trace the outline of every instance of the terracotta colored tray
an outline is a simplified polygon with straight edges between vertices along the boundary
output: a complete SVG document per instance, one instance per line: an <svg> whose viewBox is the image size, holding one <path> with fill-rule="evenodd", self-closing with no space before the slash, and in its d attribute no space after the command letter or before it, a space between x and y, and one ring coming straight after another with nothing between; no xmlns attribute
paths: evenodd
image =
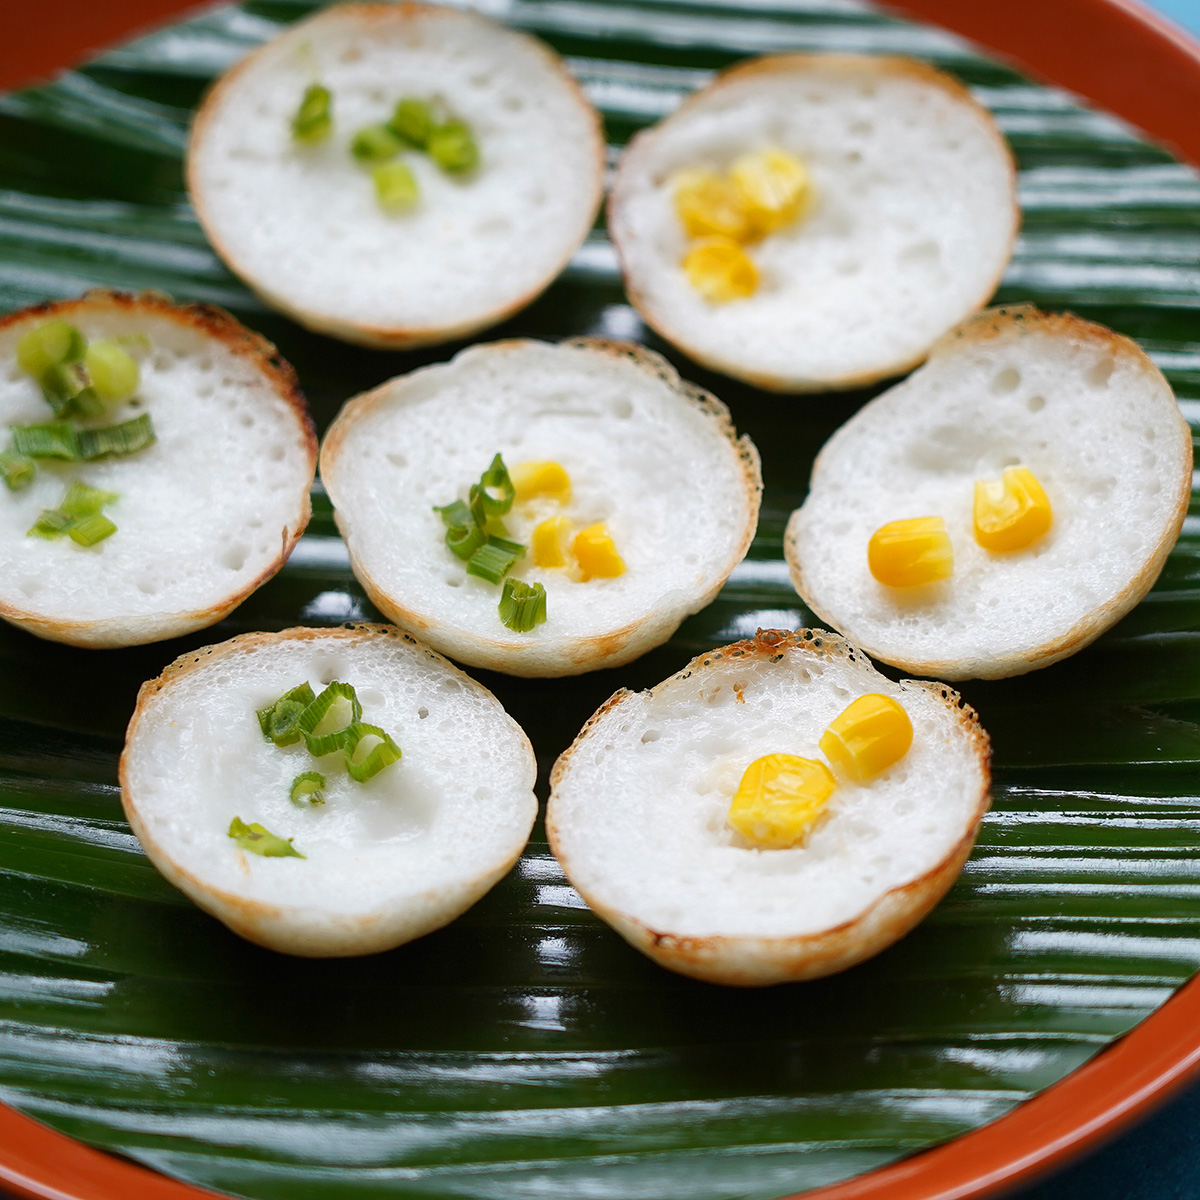
<svg viewBox="0 0 1200 1200"><path fill-rule="evenodd" d="M1200 979L1194 979L1145 1021L1082 1068L993 1123L946 1144L845 1183L805 1193L807 1200L940 1200L989 1194L1025 1181L1109 1135L1188 1079L1200 1058ZM922 0L899 6L909 13L962 33L1041 78L1068 87L1131 122L1190 162L1200 164L1200 47L1143 8L1120 0L1008 0L1004 3L962 3L957 0ZM131 1163L88 1148L6 1108L0 1107L0 1182L17 1196L53 1200L177 1200L211 1194L167 1179ZM168 0L127 0L103 3L60 0L52 6L6 4L0 41L0 90L27 83L152 23L191 7Z"/></svg>

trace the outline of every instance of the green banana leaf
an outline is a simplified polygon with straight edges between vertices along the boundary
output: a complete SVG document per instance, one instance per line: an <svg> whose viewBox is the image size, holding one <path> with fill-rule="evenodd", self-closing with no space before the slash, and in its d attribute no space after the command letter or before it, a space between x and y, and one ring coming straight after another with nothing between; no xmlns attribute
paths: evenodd
<svg viewBox="0 0 1200 1200"><path fill-rule="evenodd" d="M115 764L138 684L186 649L245 631L377 617L352 576L319 485L312 528L283 572L218 627L181 641L119 652L83 652L0 631L0 1099L56 1128L179 1177L248 1197L325 1200L379 1197L480 1200L695 1200L776 1196L854 1175L989 1122L1072 1070L1153 1011L1200 966L1200 517L1192 515L1155 591L1118 629L1075 658L1028 678L965 688L995 738L995 804L962 879L920 929L877 959L831 980L749 993L690 982L655 968L591 915L550 857L540 828L513 874L453 926L391 953L357 961L294 961L244 944L169 887L149 865L121 816ZM721 67L749 53L809 49L907 53L930 59L963 77L996 115L1019 159L1025 228L999 298L1069 308L1138 338L1175 385L1189 421L1200 421L1200 180L1118 122L982 58L959 40L836 0L490 0L487 10L552 42L603 112L613 151ZM458 348L403 354L359 350L307 333L260 305L211 253L189 208L180 173L190 111L213 75L313 6L296 0L255 0L154 33L46 86L0 98L0 310L105 285L220 303L276 342L296 366L322 428L350 394ZM595 707L619 686L648 687L700 651L768 626L794 627L812 620L789 586L779 539L819 446L871 393L787 400L708 374L649 335L625 300L611 247L598 227L558 283L493 336L599 334L645 340L725 400L764 453L765 505L754 548L717 600L665 646L629 667L572 680L531 682L478 673L532 736L543 774Z"/></svg>

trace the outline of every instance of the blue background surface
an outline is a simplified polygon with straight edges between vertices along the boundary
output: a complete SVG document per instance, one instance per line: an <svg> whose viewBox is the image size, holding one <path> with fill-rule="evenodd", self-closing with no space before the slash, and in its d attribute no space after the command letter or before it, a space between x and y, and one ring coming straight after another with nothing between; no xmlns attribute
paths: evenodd
<svg viewBox="0 0 1200 1200"><path fill-rule="evenodd" d="M1196 35L1200 37L1200 0L1159 0L1151 5L1180 24L1189 29Z"/></svg>
<svg viewBox="0 0 1200 1200"><path fill-rule="evenodd" d="M1200 1200L1200 1083L1195 1084L1166 1106L1094 1154L1035 1185L1013 1193L1013 1200ZM1161 0L1151 5L1200 38L1200 0Z"/></svg>

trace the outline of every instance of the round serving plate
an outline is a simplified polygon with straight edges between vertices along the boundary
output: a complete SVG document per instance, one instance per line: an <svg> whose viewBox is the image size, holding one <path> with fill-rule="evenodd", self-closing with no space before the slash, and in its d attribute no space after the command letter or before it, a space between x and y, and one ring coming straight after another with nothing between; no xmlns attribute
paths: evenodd
<svg viewBox="0 0 1200 1200"><path fill-rule="evenodd" d="M924 926L877 960L830 981L747 994L674 979L641 959L587 913L550 858L540 829L512 877L453 927L386 956L348 963L297 963L242 944L178 897L148 866L120 817L114 764L137 685L187 648L249 630L370 618L318 487L314 523L283 574L207 635L130 651L90 655L0 630L0 1092L0 1183L16 1196L73 1200L230 1194L286 1200L369 1197L690 1200L803 1193L811 1200L949 1200L1007 1189L1119 1127L1190 1074L1200 1050L1200 888L1193 850L1200 821L1200 523L1192 516L1156 590L1116 631L1076 658L1026 679L964 688L995 738L996 804L962 880ZM1113 0L905 3L907 13L972 38L1047 84L1036 84L954 37L845 0L493 0L485 9L552 42L603 111L613 151L721 67L748 54L797 48L912 53L957 72L995 112L1019 159L1025 228L999 298L1073 309L1137 337L1171 378L1191 423L1200 423L1200 345L1193 330L1200 289L1200 182L1123 123L1081 105L1052 84L1069 88L1200 163L1200 58L1191 42L1143 9ZM179 169L189 110L216 72L311 6L298 0L261 0L202 12L109 53L50 85L0 98L0 309L97 286L152 287L225 306L275 341L298 369L321 427L353 392L457 349L378 355L309 335L261 307L212 257L186 205ZM871 394L788 401L709 375L673 354L684 375L716 390L764 451L765 503L756 546L714 606L690 620L668 646L624 670L541 684L482 676L532 735L544 773L586 717L617 686L649 686L698 651L764 627L812 621L787 584L778 538L821 442ZM184 8L171 0L10 7L0 48L0 81L21 82ZM625 302L611 250L599 227L551 292L494 336L599 334L654 342Z"/></svg>

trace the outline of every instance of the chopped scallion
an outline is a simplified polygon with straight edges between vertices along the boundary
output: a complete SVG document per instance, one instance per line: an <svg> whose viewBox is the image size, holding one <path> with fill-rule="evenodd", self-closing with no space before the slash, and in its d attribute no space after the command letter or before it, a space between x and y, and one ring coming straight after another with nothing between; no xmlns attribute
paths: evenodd
<svg viewBox="0 0 1200 1200"><path fill-rule="evenodd" d="M90 516L73 519L66 531L71 540L82 547L90 547L107 538L117 531L117 526L108 517L98 513Z"/></svg>
<svg viewBox="0 0 1200 1200"><path fill-rule="evenodd" d="M326 782L326 777L318 771L308 771L298 775L292 782L289 795L292 802L298 805L321 805L325 803L324 789Z"/></svg>
<svg viewBox="0 0 1200 1200"><path fill-rule="evenodd" d="M102 401L113 402L126 399L136 391L140 378L138 364L118 341L105 339L92 342L87 347L83 364L90 379L93 392Z"/></svg>
<svg viewBox="0 0 1200 1200"><path fill-rule="evenodd" d="M365 782L401 758L401 750L391 737L379 727L357 721L346 730L345 759L347 769L352 778L361 783Z"/></svg>
<svg viewBox="0 0 1200 1200"><path fill-rule="evenodd" d="M75 481L69 488L60 506L61 511L74 518L90 517L100 513L105 505L115 502L119 498L118 494L94 488L80 481Z"/></svg>
<svg viewBox="0 0 1200 1200"><path fill-rule="evenodd" d="M372 174L376 192L376 198L381 207L388 213L399 213L414 207L419 199L419 187L417 181L410 168L402 162L386 162L374 167Z"/></svg>
<svg viewBox="0 0 1200 1200"><path fill-rule="evenodd" d="M460 173L468 171L476 166L479 160L479 151L469 126L463 121L450 121L434 128L429 134L426 147L428 154L444 170L451 173Z"/></svg>
<svg viewBox="0 0 1200 1200"><path fill-rule="evenodd" d="M156 437L149 414L142 414L137 417L114 425L78 431L75 436L78 450L78 457L89 460L110 456L123 456L135 453L155 443Z"/></svg>
<svg viewBox="0 0 1200 1200"><path fill-rule="evenodd" d="M471 520L468 524L451 526L447 528L445 539L446 544L457 557L464 560L470 560L473 555L487 541L487 533Z"/></svg>
<svg viewBox="0 0 1200 1200"><path fill-rule="evenodd" d="M404 143L387 124L378 124L364 127L357 131L350 144L351 154L359 161L365 163L381 163L392 159L406 147Z"/></svg>
<svg viewBox="0 0 1200 1200"><path fill-rule="evenodd" d="M515 488L501 455L497 452L488 468L481 477L480 486L485 496L484 507L489 517L499 517L510 511L515 498Z"/></svg>
<svg viewBox="0 0 1200 1200"><path fill-rule="evenodd" d="M522 544L489 535L487 542L476 550L468 561L466 569L467 573L484 579L498 585L512 566L525 554L525 548Z"/></svg>
<svg viewBox="0 0 1200 1200"><path fill-rule="evenodd" d="M66 422L51 422L12 427L13 447L18 454L31 458L57 458L71 461L78 460L80 456L74 428Z"/></svg>
<svg viewBox="0 0 1200 1200"><path fill-rule="evenodd" d="M52 367L79 360L85 352L86 342L77 328L61 320L52 320L35 327L22 336L17 345L17 358L20 368L40 382Z"/></svg>
<svg viewBox="0 0 1200 1200"><path fill-rule="evenodd" d="M117 526L100 512L103 506L120 498L116 493L105 492L78 481L71 485L58 509L44 509L26 535L52 539L68 534L78 545L89 547L107 538L117 531Z"/></svg>
<svg viewBox="0 0 1200 1200"><path fill-rule="evenodd" d="M397 104L389 124L390 128L395 135L418 149L425 149L434 123L433 113L429 104L417 98L403 98Z"/></svg>
<svg viewBox="0 0 1200 1200"><path fill-rule="evenodd" d="M228 836L236 841L241 849L266 857L295 857L303 859L307 857L295 849L292 844L293 839L283 839L271 833L259 823L245 823L239 817L234 817L228 829Z"/></svg>
<svg viewBox="0 0 1200 1200"><path fill-rule="evenodd" d="M297 720L307 747L312 755L319 758L345 746L347 730L362 717L362 708L353 686L335 681L327 686L309 705Z"/></svg>
<svg viewBox="0 0 1200 1200"><path fill-rule="evenodd" d="M315 695L310 685L305 682L286 693L270 706L258 711L256 715L265 739L279 746L286 746L299 741L301 737L299 718L314 700Z"/></svg>
<svg viewBox="0 0 1200 1200"><path fill-rule="evenodd" d="M330 91L322 85L313 84L306 89L292 121L292 135L295 140L308 143L316 143L328 136L332 126L332 97Z"/></svg>
<svg viewBox="0 0 1200 1200"><path fill-rule="evenodd" d="M506 578L498 608L501 621L514 632L527 632L546 620L546 591L540 582L531 585L517 579Z"/></svg>
<svg viewBox="0 0 1200 1200"><path fill-rule="evenodd" d="M473 518L470 507L463 500L456 500L445 506L434 506L434 511L438 513L447 527L472 523Z"/></svg>
<svg viewBox="0 0 1200 1200"><path fill-rule="evenodd" d="M58 509L47 509L42 511L32 527L28 531L27 536L49 539L55 539L63 535L74 522L74 518Z"/></svg>
<svg viewBox="0 0 1200 1200"><path fill-rule="evenodd" d="M0 451L0 475L9 489L15 491L21 490L31 483L36 474L36 465L31 458L21 454L10 448Z"/></svg>
<svg viewBox="0 0 1200 1200"><path fill-rule="evenodd" d="M90 378L83 362L58 363L47 369L40 378L44 398L58 416L66 415L76 406L74 401L87 393L90 383ZM88 407L86 398L83 407Z"/></svg>

